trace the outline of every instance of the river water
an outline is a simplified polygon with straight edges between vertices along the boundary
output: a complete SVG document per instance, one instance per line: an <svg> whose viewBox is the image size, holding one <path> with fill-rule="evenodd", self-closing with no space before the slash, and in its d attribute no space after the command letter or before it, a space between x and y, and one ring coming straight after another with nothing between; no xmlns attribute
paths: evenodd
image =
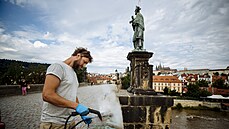
<svg viewBox="0 0 229 129"><path fill-rule="evenodd" d="M170 128L173 129L229 129L229 112L221 112L202 110L182 110L180 111L176 110L172 110L172 115Z"/></svg>

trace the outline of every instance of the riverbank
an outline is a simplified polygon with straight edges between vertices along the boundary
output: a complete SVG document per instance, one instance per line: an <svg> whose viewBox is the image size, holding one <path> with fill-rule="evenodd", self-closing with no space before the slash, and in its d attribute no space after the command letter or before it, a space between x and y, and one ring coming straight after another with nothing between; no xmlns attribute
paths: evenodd
<svg viewBox="0 0 229 129"><path fill-rule="evenodd" d="M174 99L174 104L172 108L173 109L182 110L180 109L195 110L203 110L218 111L224 111L229 112L229 110L223 110L222 108L222 104L219 102L209 102L205 101L191 100L186 100Z"/></svg>
<svg viewBox="0 0 229 129"><path fill-rule="evenodd" d="M192 100L188 100L174 99L174 106L176 106L179 102L182 106L183 107L194 107L203 106L211 108L221 108L221 103L219 102L210 102L206 101Z"/></svg>
<svg viewBox="0 0 229 129"><path fill-rule="evenodd" d="M194 106L188 107L190 106L187 107L183 107L179 102L177 105L172 107L173 110L183 110L181 109L190 110L202 110L217 111L223 111L225 110L221 110L221 109L217 107L212 107L214 108L198 105L200 106Z"/></svg>

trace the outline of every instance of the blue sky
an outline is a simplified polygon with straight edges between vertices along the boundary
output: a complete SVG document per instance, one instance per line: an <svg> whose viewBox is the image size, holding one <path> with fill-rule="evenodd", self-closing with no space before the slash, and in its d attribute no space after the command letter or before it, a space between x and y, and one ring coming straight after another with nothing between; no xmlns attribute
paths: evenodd
<svg viewBox="0 0 229 129"><path fill-rule="evenodd" d="M129 22L134 14L135 6L139 4L142 9L141 11L145 20L145 37L144 48L148 51L155 53L149 62L155 66L161 64L170 68L180 70L185 68L192 69L198 69L207 68L211 69L226 68L229 64L229 0L139 0L122 0L102 0L98 1L78 0L67 0L63 1L51 0L0 0L0 58L18 60L30 62L51 63L64 60L70 56L76 47L85 47L89 49L94 57L94 62L88 65L88 72L95 73L114 73L115 69L123 73L130 63L126 58L129 52L133 50L132 38L133 32Z"/></svg>

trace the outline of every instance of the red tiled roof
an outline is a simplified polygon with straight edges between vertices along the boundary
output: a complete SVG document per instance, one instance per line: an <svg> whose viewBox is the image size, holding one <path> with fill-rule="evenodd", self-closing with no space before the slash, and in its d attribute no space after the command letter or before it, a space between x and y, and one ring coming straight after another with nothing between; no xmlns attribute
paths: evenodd
<svg viewBox="0 0 229 129"><path fill-rule="evenodd" d="M181 81L177 78L179 77L173 76L153 76L153 82L158 82L171 83L181 83Z"/></svg>
<svg viewBox="0 0 229 129"><path fill-rule="evenodd" d="M212 82L214 82L219 79L221 79L225 81L226 79L227 81L227 77L225 76L212 76Z"/></svg>

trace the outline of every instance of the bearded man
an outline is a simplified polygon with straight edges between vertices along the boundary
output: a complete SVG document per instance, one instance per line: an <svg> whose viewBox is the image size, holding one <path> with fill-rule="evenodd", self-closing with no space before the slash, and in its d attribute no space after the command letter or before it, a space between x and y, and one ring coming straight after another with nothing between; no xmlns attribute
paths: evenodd
<svg viewBox="0 0 229 129"><path fill-rule="evenodd" d="M84 67L89 63L91 63L93 58L91 57L90 53L91 52L84 48L77 48L74 52L71 57L67 58L65 61L61 62L55 63L49 66L47 70L46 75L43 91L42 93L43 103L42 111L41 116L41 120L40 129L49 129L64 128L64 125L67 117L74 111L75 111L80 114L81 118L83 119L85 123L90 124L91 122L91 118L86 115L89 113L89 109L85 106L79 103L79 101L77 95L77 91L79 84L76 73L75 73L74 69L79 69ZM70 128L73 127L75 123L74 122L73 118L69 120L69 122L66 128Z"/></svg>

